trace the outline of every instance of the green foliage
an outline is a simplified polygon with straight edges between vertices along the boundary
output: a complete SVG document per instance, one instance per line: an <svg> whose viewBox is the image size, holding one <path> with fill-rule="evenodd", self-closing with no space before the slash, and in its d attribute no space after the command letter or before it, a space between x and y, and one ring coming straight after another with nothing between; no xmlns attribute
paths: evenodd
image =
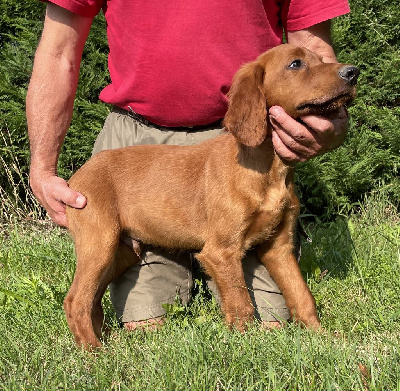
<svg viewBox="0 0 400 391"><path fill-rule="evenodd" d="M385 186L392 200L397 203L400 198L400 104L400 53L399 49L400 29L398 22L400 18L400 10L397 3L390 1L350 0L352 14L335 19L333 26L333 38L339 61L356 65L362 71L358 83L358 96L349 111L351 117L350 130L344 145L337 150L312 160L300 166L298 170L298 181L304 205L314 214L328 217L337 213L347 213L355 203L362 199L363 194Z"/></svg>
<svg viewBox="0 0 400 391"><path fill-rule="evenodd" d="M377 190L361 202L350 217L338 218L332 222L313 224L309 226L312 242L302 244L301 270L312 277L311 286L322 318L326 317L331 319L330 327L337 330L348 329L363 331L385 332L396 329L400 316L400 306L393 301L400 289L399 273L400 249L400 217L394 205L389 202L387 192ZM331 318L334 313L348 314L342 318Z"/></svg>
<svg viewBox="0 0 400 391"><path fill-rule="evenodd" d="M297 178L305 210L321 217L331 217L339 213L346 213L367 193L384 186L388 191L392 200L400 199L399 171L400 167L400 120L399 95L400 75L399 68L400 10L396 2L388 0L350 0L352 14L335 19L333 31L336 52L340 61L354 64L360 67L361 73L358 89L358 98L350 109L351 123L349 134L343 146L336 150L299 166ZM0 6L0 130L5 136L0 138L0 151L3 161L0 165L0 187L10 194L14 192L15 183L19 184L18 190L21 199L29 199L25 194L27 187L21 183L20 178L27 178L29 155L25 114L25 98L35 50L41 33L45 4L38 1L17 2L10 0L3 0ZM62 149L59 164L59 174L67 178L90 157L92 146L107 114L109 108L98 100L99 91L108 83L107 60L107 46L104 17L100 14L95 20L84 53L72 124ZM14 174L14 181L10 180L3 165L10 167L16 158L21 174Z"/></svg>
<svg viewBox="0 0 400 391"><path fill-rule="evenodd" d="M23 163L25 175L29 157L25 113L24 108L27 83L31 74L33 52L38 40L42 23L38 21L43 19L43 5L38 2L32 3L29 7L21 2L3 1L0 5L0 58L0 131L4 137L0 137L0 153L7 167L11 165L14 158ZM0 169L0 186L11 194L14 183L18 183L17 178L13 181L9 181L4 169ZM23 192L23 188L19 191Z"/></svg>
<svg viewBox="0 0 400 391"><path fill-rule="evenodd" d="M25 103L27 87L32 70L34 55L42 31L45 8L45 4L38 1L16 2L9 0L1 1L0 10L0 74L0 130L3 136L0 140L0 152L6 165L17 159L23 176L27 177L29 162L29 146L25 113ZM108 84L107 59L108 49L105 31L105 23L103 15L99 15L95 19L84 51L79 84L74 106L74 112L70 130L63 146L59 162L59 174L67 178L89 158L95 138L101 128L108 111L107 106L98 100L99 92ZM0 169L0 187L11 193L14 184L5 174L5 170ZM22 186L19 192L24 193L26 188Z"/></svg>

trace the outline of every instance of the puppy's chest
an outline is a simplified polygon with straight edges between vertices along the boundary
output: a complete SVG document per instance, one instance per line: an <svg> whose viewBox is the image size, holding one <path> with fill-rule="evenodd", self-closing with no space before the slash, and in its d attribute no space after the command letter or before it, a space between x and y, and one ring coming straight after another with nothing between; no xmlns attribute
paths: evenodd
<svg viewBox="0 0 400 391"><path fill-rule="evenodd" d="M283 187L273 188L266 192L265 196L258 209L254 211L253 215L250 222L246 237L246 242L249 247L253 246L266 240L275 232L280 223L287 223L297 216L297 204L293 195L286 187L282 186ZM287 228L290 229L289 225Z"/></svg>

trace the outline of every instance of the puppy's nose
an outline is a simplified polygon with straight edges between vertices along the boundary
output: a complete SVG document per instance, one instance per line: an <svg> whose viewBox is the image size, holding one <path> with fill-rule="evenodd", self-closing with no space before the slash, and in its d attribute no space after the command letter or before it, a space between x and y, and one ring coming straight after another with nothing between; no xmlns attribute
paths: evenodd
<svg viewBox="0 0 400 391"><path fill-rule="evenodd" d="M348 82L352 85L356 85L357 79L360 73L359 69L357 67L349 65L344 65L346 66L341 67L338 72L340 77Z"/></svg>

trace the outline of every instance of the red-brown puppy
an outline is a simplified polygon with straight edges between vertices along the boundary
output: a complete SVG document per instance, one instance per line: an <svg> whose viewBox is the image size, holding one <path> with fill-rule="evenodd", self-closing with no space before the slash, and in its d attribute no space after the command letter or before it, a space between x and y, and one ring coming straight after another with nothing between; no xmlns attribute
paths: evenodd
<svg viewBox="0 0 400 391"><path fill-rule="evenodd" d="M195 146L137 146L101 152L86 163L70 180L70 186L87 197L87 205L83 210L67 208L68 225L76 244L77 264L75 277L64 303L68 323L77 343L88 347L101 345L100 341L103 318L101 299L108 284L139 258L131 251L129 261L122 265L114 260L117 251L128 251L120 242L121 234L127 235L141 243L173 249L188 249L201 250L197 257L207 272L216 282L222 301L222 309L228 325L243 328L244 324L252 319L254 311L246 286L240 261L249 248L257 246L259 257L281 290L293 318L309 327L320 327L314 299L303 279L293 252L293 236L299 209L293 183L294 169L286 164L275 154L271 139L271 128L267 118L267 109L273 105L279 105L294 118L308 114L328 114L349 103L354 97L358 69L348 65L323 63L313 52L289 45L282 45L263 54L255 61L246 65L235 75L229 95L229 108L225 120L226 134Z"/></svg>

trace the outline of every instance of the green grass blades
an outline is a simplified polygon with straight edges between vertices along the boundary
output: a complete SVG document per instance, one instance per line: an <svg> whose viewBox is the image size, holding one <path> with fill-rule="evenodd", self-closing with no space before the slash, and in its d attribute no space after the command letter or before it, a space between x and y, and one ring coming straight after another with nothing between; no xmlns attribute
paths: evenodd
<svg viewBox="0 0 400 391"><path fill-rule="evenodd" d="M229 331L224 325L218 307L205 291L201 282L197 281L197 294L189 307L170 306L167 324L156 332L128 332L119 328L107 294L104 300L106 319L112 331L105 347L95 354L89 354L75 347L64 317L62 302L72 280L75 265L72 241L65 232L46 224L3 225L0 237L0 390L137 390L333 390L400 389L400 306L398 300L400 289L399 221L400 217L381 194L374 194L363 202L349 218L340 218L330 224L316 223L305 227L312 238L312 243L303 242L302 269L308 276L308 282L316 298L324 332L314 333L292 324L282 330L267 332L254 325L244 334Z"/></svg>

